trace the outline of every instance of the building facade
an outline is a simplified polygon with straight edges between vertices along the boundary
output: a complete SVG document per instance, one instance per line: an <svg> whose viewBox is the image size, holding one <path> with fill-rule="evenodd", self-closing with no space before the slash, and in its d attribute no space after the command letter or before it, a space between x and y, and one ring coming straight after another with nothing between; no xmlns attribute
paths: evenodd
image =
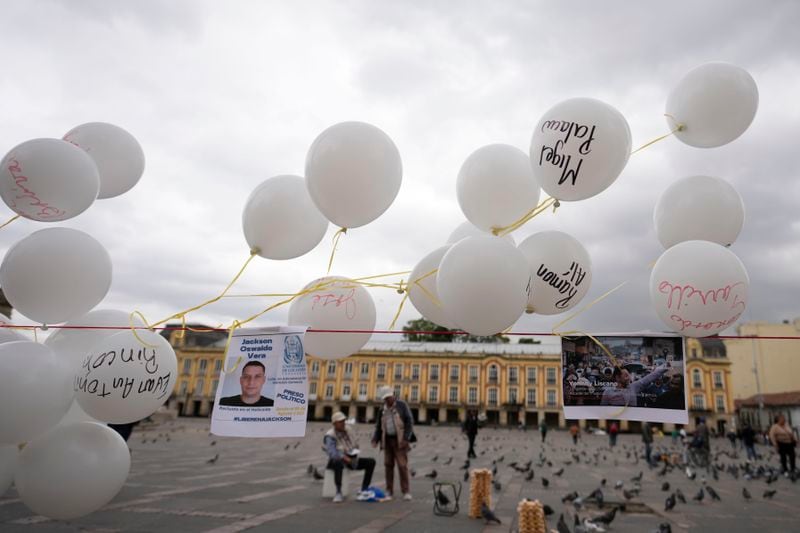
<svg viewBox="0 0 800 533"><path fill-rule="evenodd" d="M741 426L748 424L757 431L768 431L778 415L784 415L788 424L794 431L796 435L800 434L800 390L781 393L767 393L740 400L735 400L736 412Z"/></svg>
<svg viewBox="0 0 800 533"><path fill-rule="evenodd" d="M689 418L688 431L693 430L701 417L705 417L707 426L722 434L735 428L735 424L731 372L732 365L727 355L727 348L721 339L709 338L698 339L686 338L686 361L687 397L689 409Z"/></svg>

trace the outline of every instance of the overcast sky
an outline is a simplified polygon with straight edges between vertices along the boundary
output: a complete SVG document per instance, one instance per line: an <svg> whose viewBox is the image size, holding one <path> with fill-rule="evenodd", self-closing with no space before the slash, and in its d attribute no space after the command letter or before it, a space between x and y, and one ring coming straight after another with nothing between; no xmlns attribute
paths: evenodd
<svg viewBox="0 0 800 533"><path fill-rule="evenodd" d="M279 174L303 174L307 147L324 128L341 121L360 120L379 126L395 141L405 169L400 193L389 210L371 224L352 230L341 240L332 274L355 277L412 269L419 259L442 244L464 217L456 201L455 180L463 160L474 150L489 143L508 143L527 152L533 127L547 108L569 97L586 96L603 100L620 110L630 123L634 147L669 131L662 114L669 89L690 69L708 61L728 61L749 70L759 88L760 106L753 124L738 140L717 149L697 149L670 138L632 156L620 178L604 193L539 217L513 234L518 241L539 230L558 229L572 234L588 248L593 262L593 284L584 304L624 280L632 282L573 321L572 325L593 332L665 329L650 306L647 265L661 254L651 214L661 192L677 179L696 174L716 175L735 185L746 205L745 228L732 248L748 269L751 282L747 320L783 320L800 316L797 273L800 262L800 166L797 155L800 126L800 6L795 2L436 2L343 1L339 2L85 1L3 1L0 150L35 137L60 137L78 123L108 121L129 130L142 144L147 160L144 177L132 191L118 198L97 201L88 211L59 225L85 230L104 244L112 256L115 280L101 307L142 311L152 322L218 294L249 254L241 227L241 212L250 191L264 179ZM294 292L326 272L333 228L313 252L292 261L255 260L233 293ZM276 300L232 298L189 316L190 321L217 325L250 315ZM371 289L378 309L377 329L387 328L401 298L393 290ZM46 224L20 219L0 231L0 252ZM549 331L561 318L524 315L514 331ZM261 324L285 324L288 306L266 315ZM409 303L398 324L418 315ZM2 205L3 220L14 214Z"/></svg>

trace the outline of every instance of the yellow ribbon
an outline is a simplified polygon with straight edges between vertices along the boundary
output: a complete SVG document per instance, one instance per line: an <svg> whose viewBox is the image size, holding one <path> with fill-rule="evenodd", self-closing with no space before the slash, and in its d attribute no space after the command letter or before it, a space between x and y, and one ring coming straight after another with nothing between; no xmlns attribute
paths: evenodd
<svg viewBox="0 0 800 533"><path fill-rule="evenodd" d="M630 155L632 155L656 143L669 137L675 133L679 131L683 131L686 127L684 123L679 123L672 115L668 114L663 115L671 119L677 125L669 133L661 136L647 143L632 151Z"/></svg>
<svg viewBox="0 0 800 533"><path fill-rule="evenodd" d="M341 228L333 235L333 247L330 256L326 274L329 274L331 269L334 258L338 244L339 240L343 234L346 234L348 228Z"/></svg>
<svg viewBox="0 0 800 533"><path fill-rule="evenodd" d="M0 224L0 229L1 229L18 219L22 215L17 215L10 218L10 219L1 225Z"/></svg>
<svg viewBox="0 0 800 533"><path fill-rule="evenodd" d="M492 233L497 236L503 236L517 229L540 214L548 209L551 205L554 206L554 211L560 205L557 199L548 197L535 207L529 211L519 219L508 226L496 227L492 227Z"/></svg>
<svg viewBox="0 0 800 533"><path fill-rule="evenodd" d="M129 322L131 331L140 344L146 347L153 348L157 348L157 346L146 342L138 335L137 331L138 327L134 324L134 319L137 315L145 325L146 329L153 331L153 326L149 325L146 319L142 313L137 310L135 310L129 314Z"/></svg>

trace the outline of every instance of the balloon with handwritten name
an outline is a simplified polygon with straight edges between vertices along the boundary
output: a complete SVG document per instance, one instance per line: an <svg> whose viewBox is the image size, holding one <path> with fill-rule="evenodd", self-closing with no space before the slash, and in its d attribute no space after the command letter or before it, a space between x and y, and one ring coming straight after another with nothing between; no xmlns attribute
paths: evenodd
<svg viewBox="0 0 800 533"><path fill-rule="evenodd" d="M592 278L590 257L583 245L573 237L561 231L543 231L530 236L520 243L519 249L527 259L530 266L532 285L526 312L547 315L559 314L572 308L580 302L589 290Z"/></svg>
<svg viewBox="0 0 800 533"><path fill-rule="evenodd" d="M244 234L249 247L258 251L259 256L269 259L282 260L295 258L303 255L314 248L323 238L328 227L328 221L312 201L303 179L298 176L283 175L270 178L258 185L248 198L243 211L242 220Z"/></svg>
<svg viewBox="0 0 800 533"><path fill-rule="evenodd" d="M88 312L104 298L110 287L112 276L112 266L110 256L101 243L83 231L62 227L54 227L37 231L17 242L7 252L0 267L0 283L8 300L16 310L32 320L44 323L55 324L64 322Z"/></svg>
<svg viewBox="0 0 800 533"><path fill-rule="evenodd" d="M28 140L9 151L0 163L0 196L11 209L23 217L44 222L55 222L69 219L78 215L90 207L97 197L101 185L97 167L89 155L79 148L63 140L47 138Z"/></svg>
<svg viewBox="0 0 800 533"><path fill-rule="evenodd" d="M437 284L437 272L442 258L452 245L448 245L440 247L429 253L418 262L409 276L407 288L409 299L413 305L421 314L426 319L438 325L451 329L458 329L457 325L447 317L438 295Z"/></svg>
<svg viewBox="0 0 800 533"><path fill-rule="evenodd" d="M122 488L130 470L130 453L125 442L116 431L104 425L91 422L79 422L59 426L26 445L19 455L19 462L14 482L20 497L25 505L40 515L59 520L74 519L96 511L112 500Z"/></svg>
<svg viewBox="0 0 800 533"><path fill-rule="evenodd" d="M139 181L144 171L145 165L145 158L143 150L134 136L124 129L112 124L101 122L91 122L75 127L64 136L64 140L82 149L92 158L98 169L100 184L98 199L104 199L118 196L133 188Z"/></svg>
<svg viewBox="0 0 800 533"><path fill-rule="evenodd" d="M683 124L684 128L674 133L677 138L688 145L701 148L711 148L721 146L738 138L752 123L758 107L759 97L757 85L751 75L740 67L728 63L714 62L696 67L685 75L672 90L666 103L665 112L670 129L674 129L679 124Z"/></svg>
<svg viewBox="0 0 800 533"><path fill-rule="evenodd" d="M669 186L661 195L654 210L654 221L657 235L662 245L666 248L687 240L705 240L728 246L736 240L743 226L745 214L742 198L733 186L720 178L705 176L691 176L680 180Z"/></svg>
<svg viewBox="0 0 800 533"><path fill-rule="evenodd" d="M652 271L650 281L650 294L653 305L659 317L673 331L687 337L704 337L716 334L733 325L745 310L748 300L749 278L744 266L737 256L727 248L713 242L694 240L679 243L666 250L657 261Z"/></svg>
<svg viewBox="0 0 800 533"><path fill-rule="evenodd" d="M117 333L94 344L82 363L74 379L75 396L81 407L88 415L107 423L124 424L138 421L154 413L168 398L174 387L177 375L177 359L173 348L163 336L149 330L138 330L135 335L132 330Z"/></svg>
<svg viewBox="0 0 800 533"><path fill-rule="evenodd" d="M484 231L508 226L521 218L538 204L540 193L539 183L532 173L529 156L514 146L502 144L492 144L477 149L463 163L458 175L456 185L457 199L464 215L474 225Z"/></svg>
<svg viewBox="0 0 800 533"><path fill-rule="evenodd" d="M446 242L448 244L453 244L467 237L482 236L493 236L493 234L487 231L482 230L468 221L463 222L452 231ZM516 242L511 233L508 233L503 236L497 238L503 238L516 247Z"/></svg>
<svg viewBox="0 0 800 533"><path fill-rule="evenodd" d="M25 442L43 433L55 425L66 413L73 399L71 377L50 348L32 341L16 341L0 344L0 405L5 406L0 412L0 444L16 444Z"/></svg>
<svg viewBox="0 0 800 533"><path fill-rule="evenodd" d="M496 334L513 325L524 311L528 298L531 277L528 263L520 251L506 240L490 236L466 238L453 245L442 258L437 275L437 290L446 316L464 330L474 335L482 336Z"/></svg>
<svg viewBox="0 0 800 533"><path fill-rule="evenodd" d="M601 101L589 98L574 98L562 102L550 109L540 120L533 134L530 147L530 159L534 174L541 184L542 189L552 197L564 201L577 201L591 197L603 191L615 181L626 165L631 151L631 136L629 126L623 115L613 107Z"/></svg>
<svg viewBox="0 0 800 533"><path fill-rule="evenodd" d="M376 322L376 310L372 297L365 288L343 277L329 276L312 281L302 289L305 294L293 300L288 313L288 324L293 325L308 325L311 329L341 331L336 333L316 332L307 332L304 338L306 354L323 359L338 359L346 357L360 350L370 338ZM348 333L348 330L357 330L361 332Z"/></svg>
<svg viewBox="0 0 800 533"><path fill-rule="evenodd" d="M377 127L363 122L344 122L329 127L315 139L307 154L305 168L306 183L311 197L319 209L328 220L342 228L352 228L362 226L374 220L389 208L399 191L402 179L402 165L399 151L389 136Z"/></svg>
<svg viewBox="0 0 800 533"><path fill-rule="evenodd" d="M2 496L10 487L13 481L13 477L17 466L19 449L17 445L0 445L0 496Z"/></svg>

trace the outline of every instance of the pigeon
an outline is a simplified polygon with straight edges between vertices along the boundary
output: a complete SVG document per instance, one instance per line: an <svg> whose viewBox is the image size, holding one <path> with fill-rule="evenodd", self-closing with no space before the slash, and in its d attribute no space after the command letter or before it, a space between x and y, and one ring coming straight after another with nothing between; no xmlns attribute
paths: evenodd
<svg viewBox="0 0 800 533"><path fill-rule="evenodd" d="M663 522L665 523L660 523L658 529L653 532L655 533L672 533L671 526L668 522Z"/></svg>
<svg viewBox="0 0 800 533"><path fill-rule="evenodd" d="M643 475L643 471L640 471L638 475L631 478L631 481L638 482L640 482L642 479Z"/></svg>
<svg viewBox="0 0 800 533"><path fill-rule="evenodd" d="M467 459L463 465L462 464L461 469L465 470L469 469L471 464L469 459Z"/></svg>
<svg viewBox="0 0 800 533"><path fill-rule="evenodd" d="M298 441L294 444L293 449L295 449L300 445L300 441Z"/></svg>
<svg viewBox="0 0 800 533"><path fill-rule="evenodd" d="M773 489L774 490L766 490L763 494L763 498L768 499L772 499L776 493L777 491Z"/></svg>
<svg viewBox="0 0 800 533"><path fill-rule="evenodd" d="M702 502L702 499L703 501L705 495L703 487L701 487L698 492L692 499L693 501Z"/></svg>
<svg viewBox="0 0 800 533"><path fill-rule="evenodd" d="M677 488L675 493L677 498L681 503L686 504L687 502L685 496L681 490L680 488Z"/></svg>
<svg viewBox="0 0 800 533"><path fill-rule="evenodd" d="M318 468L314 468L313 473L313 478L316 480L320 480L324 479L324 475L321 474L317 469Z"/></svg>
<svg viewBox="0 0 800 533"><path fill-rule="evenodd" d="M691 468L687 466L686 469L686 475L688 479L693 480L696 478L696 474L695 472L691 470Z"/></svg>
<svg viewBox="0 0 800 533"><path fill-rule="evenodd" d="M598 488L589 495L588 499L594 499L598 505L598 507L602 509L604 506L604 495L601 489Z"/></svg>
<svg viewBox="0 0 800 533"><path fill-rule="evenodd" d="M211 442L210 445L211 446L215 446L217 442L216 440L215 440Z"/></svg>
<svg viewBox="0 0 800 533"><path fill-rule="evenodd" d="M590 520L593 523L599 523L603 524L607 526L613 521L616 515L618 509L619 508L615 506L609 511Z"/></svg>
<svg viewBox="0 0 800 533"><path fill-rule="evenodd" d="M291 445L289 444L287 444L284 449L285 451L289 449Z"/></svg>
<svg viewBox="0 0 800 533"><path fill-rule="evenodd" d="M559 519L557 525L557 529L558 533L572 533L569 527L566 522L565 523L563 512L559 517Z"/></svg>
<svg viewBox="0 0 800 533"><path fill-rule="evenodd" d="M541 479L542 484L544 488L548 488L549 484L549 480L547 478L543 477Z"/></svg>
<svg viewBox="0 0 800 533"><path fill-rule="evenodd" d="M746 501L747 500L751 500L752 498L751 494L750 493L745 486L744 488L743 486L742 493L742 494Z"/></svg>
<svg viewBox="0 0 800 533"><path fill-rule="evenodd" d="M438 459L438 455L435 455L431 460L432 462L436 462Z"/></svg>
<svg viewBox="0 0 800 533"><path fill-rule="evenodd" d="M212 458L206 461L207 464L213 464L217 462L219 458L219 454L214 454L216 455Z"/></svg>
<svg viewBox="0 0 800 533"><path fill-rule="evenodd" d="M438 502L440 506L446 507L450 503L450 499L443 493L441 489L437 489L436 494L437 502Z"/></svg>
<svg viewBox="0 0 800 533"><path fill-rule="evenodd" d="M485 524L489 524L491 522L496 522L499 524L503 524L500 520L486 504L482 502L481 507L481 517L485 520Z"/></svg>
<svg viewBox="0 0 800 533"><path fill-rule="evenodd" d="M637 495L636 491L630 491L623 489L623 495L627 501L633 498Z"/></svg>
<svg viewBox="0 0 800 533"><path fill-rule="evenodd" d="M676 505L676 501L675 494L673 493L668 496L665 502L665 511L669 511L673 509Z"/></svg>
<svg viewBox="0 0 800 533"><path fill-rule="evenodd" d="M501 456L498 460L498 462L503 462L504 460L504 456Z"/></svg>
<svg viewBox="0 0 800 533"><path fill-rule="evenodd" d="M565 495L561 498L562 503L571 502L578 498L580 496L579 495L576 490L572 492Z"/></svg>
<svg viewBox="0 0 800 533"><path fill-rule="evenodd" d="M710 486L706 486L706 490L713 500L717 501L721 501L721 499L717 492Z"/></svg>
<svg viewBox="0 0 800 533"><path fill-rule="evenodd" d="M451 463L453 459L451 456L447 461L443 463L443 465L447 465L451 464Z"/></svg>
<svg viewBox="0 0 800 533"><path fill-rule="evenodd" d="M670 490L670 486L669 482L664 482L661 487L661 490L666 492Z"/></svg>
<svg viewBox="0 0 800 533"><path fill-rule="evenodd" d="M415 477L416 475L416 470L412 468L410 470L411 477Z"/></svg>
<svg viewBox="0 0 800 533"><path fill-rule="evenodd" d="M543 507L544 514L547 516L554 514L554 512L553 508L546 504L544 504Z"/></svg>
<svg viewBox="0 0 800 533"><path fill-rule="evenodd" d="M556 476L559 477L563 474L564 470L564 468L563 467L558 470L552 473Z"/></svg>
<svg viewBox="0 0 800 533"><path fill-rule="evenodd" d="M496 480L493 480L493 486L496 491L500 491L502 490L502 486L500 482Z"/></svg>
<svg viewBox="0 0 800 533"><path fill-rule="evenodd" d="M432 471L426 474L425 475L424 477L432 479L436 479L437 475L438 477L438 473L434 468Z"/></svg>
<svg viewBox="0 0 800 533"><path fill-rule="evenodd" d="M470 481L469 480L469 472L465 470L463 478L464 482Z"/></svg>
<svg viewBox="0 0 800 533"><path fill-rule="evenodd" d="M601 485L601 487L605 487L607 482L606 478L602 478L600 483Z"/></svg>
<svg viewBox="0 0 800 533"><path fill-rule="evenodd" d="M311 464L310 463L307 469L307 472L310 476L313 472L314 468L315 467Z"/></svg>
<svg viewBox="0 0 800 533"><path fill-rule="evenodd" d="M526 482L527 481L532 481L534 477L534 472L531 468L531 471L530 469L525 477Z"/></svg>

